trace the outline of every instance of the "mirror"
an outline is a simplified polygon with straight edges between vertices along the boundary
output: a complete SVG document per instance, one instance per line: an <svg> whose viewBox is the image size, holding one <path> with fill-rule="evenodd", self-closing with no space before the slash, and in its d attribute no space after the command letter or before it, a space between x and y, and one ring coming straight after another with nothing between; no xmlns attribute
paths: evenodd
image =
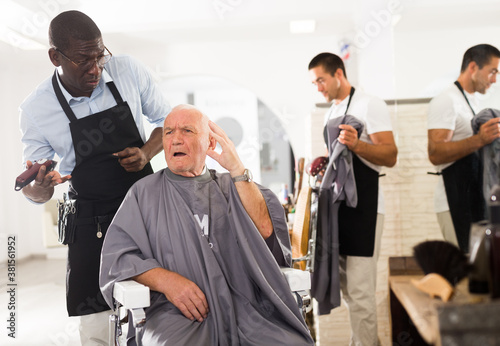
<svg viewBox="0 0 500 346"><path fill-rule="evenodd" d="M500 30L493 19L494 13L498 13L498 5L491 2L485 2L479 6L470 2L464 2L459 9L450 5L403 1L398 23L392 26L393 51L390 58L394 60L395 90L395 99L389 102L393 116L399 151L397 168L387 171L387 176L381 179L384 189L387 210L394 210L398 212L387 213L385 235L388 229L398 230L402 254L411 255L413 246L426 239L443 239L436 215L434 191L440 177L426 173L437 171L429 160L427 150L427 120L428 106L431 99L454 82L459 75L463 55L469 47L482 43L488 43L499 48L500 42L498 34ZM500 108L500 87L498 83L492 85L486 95L476 94L480 105L480 110L487 107ZM463 13L474 13L466 23L463 22Z"/></svg>
<svg viewBox="0 0 500 346"><path fill-rule="evenodd" d="M245 88L223 78L203 75L190 75L165 78L159 84L172 107L185 103L194 105L199 108L212 120L224 130L235 145L239 155L246 167L251 170L255 181L273 191L279 197L286 185L290 193L294 182L294 156L287 134L278 117L252 92ZM165 167L166 163L162 155L158 155L152 163L155 170ZM215 160L207 157L207 166L218 171L225 171Z"/></svg>

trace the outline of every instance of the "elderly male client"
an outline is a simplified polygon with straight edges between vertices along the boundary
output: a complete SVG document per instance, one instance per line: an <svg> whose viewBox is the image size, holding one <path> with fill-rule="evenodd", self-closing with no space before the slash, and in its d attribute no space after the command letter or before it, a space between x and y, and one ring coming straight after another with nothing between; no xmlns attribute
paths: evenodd
<svg viewBox="0 0 500 346"><path fill-rule="evenodd" d="M163 146L168 167L136 183L130 190L108 230L103 247L100 280L102 292L108 304L112 304L112 290L115 282L131 278L150 287L152 291L151 305L146 312L147 322L140 336L144 345L301 345L314 344L279 266L289 266L291 256L289 239L282 206L272 192L254 183L238 156L234 145L220 128L193 106L182 105L175 107L165 120L163 131ZM205 161L207 154L230 172L221 174L206 168ZM215 151L217 141L222 149L220 153Z"/></svg>

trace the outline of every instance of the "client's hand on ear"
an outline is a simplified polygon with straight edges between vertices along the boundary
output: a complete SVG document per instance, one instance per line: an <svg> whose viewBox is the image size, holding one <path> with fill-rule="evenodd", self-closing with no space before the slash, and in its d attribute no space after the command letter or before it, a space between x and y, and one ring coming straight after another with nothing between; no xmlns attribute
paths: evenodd
<svg viewBox="0 0 500 346"><path fill-rule="evenodd" d="M220 127L213 122L209 120L210 136L212 137L219 143L222 149L221 153L217 153L214 149L208 149L207 155L209 156L219 163L223 168L227 169L232 176L243 174L245 168L238 155L234 144Z"/></svg>

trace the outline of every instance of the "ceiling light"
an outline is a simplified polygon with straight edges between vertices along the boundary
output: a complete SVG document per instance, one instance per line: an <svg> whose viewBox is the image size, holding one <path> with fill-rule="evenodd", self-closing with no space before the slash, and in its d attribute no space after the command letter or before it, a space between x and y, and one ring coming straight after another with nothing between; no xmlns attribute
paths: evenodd
<svg viewBox="0 0 500 346"><path fill-rule="evenodd" d="M294 34L307 33L313 33L315 30L315 20L298 20L294 21L290 21L290 32Z"/></svg>

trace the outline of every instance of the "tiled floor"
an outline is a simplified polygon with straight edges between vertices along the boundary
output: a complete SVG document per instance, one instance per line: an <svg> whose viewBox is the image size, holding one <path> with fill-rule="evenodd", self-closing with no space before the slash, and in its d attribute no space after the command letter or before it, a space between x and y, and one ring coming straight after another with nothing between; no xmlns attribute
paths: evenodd
<svg viewBox="0 0 500 346"><path fill-rule="evenodd" d="M79 345L78 328L78 318L68 318L65 306L65 272L66 264L65 260L41 259L33 259L28 261L24 261L17 265L16 272L17 281L16 292L16 338L14 339L8 336L9 331L5 328L0 328L0 345L44 346L48 345L65 346ZM10 297L7 293L6 276L6 267L0 267L1 274L0 279L0 320L5 321L9 318L9 310L7 309Z"/></svg>

